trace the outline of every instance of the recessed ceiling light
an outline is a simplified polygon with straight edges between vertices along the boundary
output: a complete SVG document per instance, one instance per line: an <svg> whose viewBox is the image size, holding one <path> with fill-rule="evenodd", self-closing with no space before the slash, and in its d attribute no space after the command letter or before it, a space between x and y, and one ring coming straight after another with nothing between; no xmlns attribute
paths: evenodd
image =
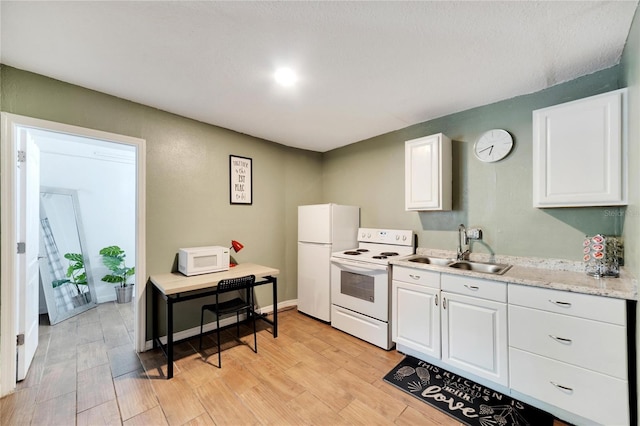
<svg viewBox="0 0 640 426"><path fill-rule="evenodd" d="M277 83L283 86L288 87L293 85L297 82L298 78L296 74L292 69L285 67L277 69L274 75L274 77Z"/></svg>

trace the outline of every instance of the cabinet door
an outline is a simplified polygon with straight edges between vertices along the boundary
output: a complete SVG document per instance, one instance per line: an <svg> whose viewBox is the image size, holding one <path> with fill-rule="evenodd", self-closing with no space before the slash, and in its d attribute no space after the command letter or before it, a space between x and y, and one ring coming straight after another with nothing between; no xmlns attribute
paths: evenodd
<svg viewBox="0 0 640 426"><path fill-rule="evenodd" d="M451 181L452 177L451 168L451 140L443 134L437 134L405 142L405 210L451 210Z"/></svg>
<svg viewBox="0 0 640 426"><path fill-rule="evenodd" d="M393 280L392 285L392 340L397 344L401 344L431 357L440 358L440 310L439 289Z"/></svg>
<svg viewBox="0 0 640 426"><path fill-rule="evenodd" d="M451 365L465 370L476 375L506 386L508 385L508 352L507 329L507 309L506 304L489 300L475 298L446 292L442 292L442 360Z"/></svg>
<svg viewBox="0 0 640 426"><path fill-rule="evenodd" d="M623 118L626 111L626 89L612 92L539 110L533 112L533 207L601 206L626 204L626 136L624 132Z"/></svg>
<svg viewBox="0 0 640 426"><path fill-rule="evenodd" d="M331 245L319 244L298 243L298 281L297 285L298 297L298 310L326 322L331 321L331 265L329 261L331 254Z"/></svg>

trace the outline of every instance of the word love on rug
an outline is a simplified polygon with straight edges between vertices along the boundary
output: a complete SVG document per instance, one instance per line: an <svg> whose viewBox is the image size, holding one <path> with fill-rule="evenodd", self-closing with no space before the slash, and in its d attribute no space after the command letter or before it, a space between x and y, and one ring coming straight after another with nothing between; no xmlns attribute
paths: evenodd
<svg viewBox="0 0 640 426"><path fill-rule="evenodd" d="M468 425L475 426L536 426L553 425L554 417L550 414L470 380L433 365L407 355L399 364L384 377L385 381L421 400Z"/></svg>

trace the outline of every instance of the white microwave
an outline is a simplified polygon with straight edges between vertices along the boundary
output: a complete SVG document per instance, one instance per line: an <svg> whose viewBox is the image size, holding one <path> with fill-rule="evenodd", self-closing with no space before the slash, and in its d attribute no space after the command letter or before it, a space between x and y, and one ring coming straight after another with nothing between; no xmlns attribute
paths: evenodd
<svg viewBox="0 0 640 426"><path fill-rule="evenodd" d="M225 271L229 269L230 257L229 248L220 246L208 246L204 247L179 248L178 269L182 274L189 276L210 273L214 272Z"/></svg>

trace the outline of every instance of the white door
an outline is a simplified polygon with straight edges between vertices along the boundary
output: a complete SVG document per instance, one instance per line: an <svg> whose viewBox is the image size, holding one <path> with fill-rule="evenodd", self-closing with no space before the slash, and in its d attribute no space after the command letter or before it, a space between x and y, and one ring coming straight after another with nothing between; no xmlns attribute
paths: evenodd
<svg viewBox="0 0 640 426"><path fill-rule="evenodd" d="M506 304L489 300L442 292L442 360L446 363L508 387L508 374L507 311Z"/></svg>
<svg viewBox="0 0 640 426"><path fill-rule="evenodd" d="M533 207L603 206L622 205L627 204L626 174L626 147L625 120L627 89L622 89L607 93L538 110L533 112Z"/></svg>
<svg viewBox="0 0 640 426"><path fill-rule="evenodd" d="M0 142L0 203L10 214L0 214L1 253L0 278L2 282L0 286L0 312L1 316L0 331L0 397L14 391L17 374L16 360L17 362L16 338L19 328L19 319L27 310L18 306L25 297L20 294L16 245L18 222L18 206L19 179L15 152L18 148L21 128L41 129L57 133L74 135L132 146L136 152L136 232L136 282L142 282L145 276L145 221L141 219L145 217L145 198L146 155L145 140L137 138L73 126L2 112L1 117L2 144ZM144 351L145 346L146 302L146 290L144 285L136 285L134 336L137 351ZM32 313L38 313L37 309L32 309Z"/></svg>
<svg viewBox="0 0 640 426"><path fill-rule="evenodd" d="M393 280L392 285L393 292L392 317L392 337L395 344L403 345L426 355L440 359L440 322L439 289Z"/></svg>
<svg viewBox="0 0 640 426"><path fill-rule="evenodd" d="M330 267L331 245L323 244L298 243L298 310L326 322L331 321L331 271Z"/></svg>
<svg viewBox="0 0 640 426"><path fill-rule="evenodd" d="M390 295L389 288L388 269L387 265L359 262L342 259L333 259L331 263L331 303L370 317L386 323L389 319L390 311L389 299Z"/></svg>
<svg viewBox="0 0 640 426"><path fill-rule="evenodd" d="M451 210L451 140L442 134L436 134L405 142L405 209L409 211L438 210Z"/></svg>
<svg viewBox="0 0 640 426"><path fill-rule="evenodd" d="M39 250L39 183L40 155L39 150L29 135L27 130L22 129L17 146L21 157L18 162L17 221L17 240L19 244L16 269L18 284L17 319L19 342L17 349L17 380L23 380L26 376L38 344L39 306L39 262L38 258ZM24 343L20 344L23 337Z"/></svg>
<svg viewBox="0 0 640 426"><path fill-rule="evenodd" d="M328 244L332 243L331 239L332 235L331 230L331 204L324 204L320 205L298 206L298 241L301 242Z"/></svg>

